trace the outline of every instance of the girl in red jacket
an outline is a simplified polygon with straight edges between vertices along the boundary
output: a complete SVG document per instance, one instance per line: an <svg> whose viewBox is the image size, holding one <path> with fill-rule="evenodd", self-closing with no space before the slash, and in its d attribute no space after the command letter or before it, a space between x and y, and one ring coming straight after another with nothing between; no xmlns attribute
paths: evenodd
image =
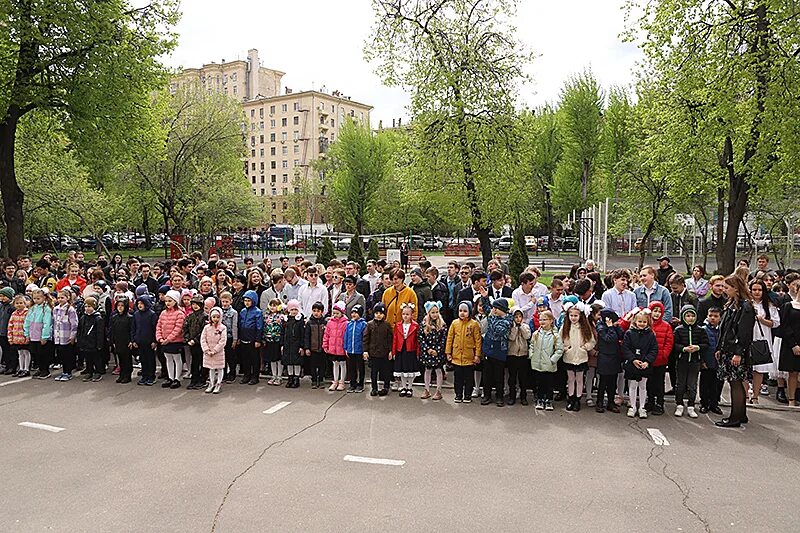
<svg viewBox="0 0 800 533"><path fill-rule="evenodd" d="M403 397L413 397L412 384L415 377L420 375L418 358L419 352L418 333L419 329L418 324L413 318L416 314L415 304L411 303L406 303L401 306L402 321L395 324L390 360L394 354L394 376L401 378L401 389L399 395Z"/></svg>
<svg viewBox="0 0 800 533"><path fill-rule="evenodd" d="M649 304L652 320L652 330L656 337L658 345L658 354L652 370L652 374L648 380L647 387L648 398L645 409L653 415L660 415L664 412L665 377L669 356L672 351L674 343L674 335L671 325L663 320L664 306L660 301L654 301Z"/></svg>

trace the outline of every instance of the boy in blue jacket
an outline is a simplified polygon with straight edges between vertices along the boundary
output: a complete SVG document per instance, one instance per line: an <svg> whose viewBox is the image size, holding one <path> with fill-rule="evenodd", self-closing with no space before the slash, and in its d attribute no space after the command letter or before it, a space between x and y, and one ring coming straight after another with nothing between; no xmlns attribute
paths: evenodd
<svg viewBox="0 0 800 533"><path fill-rule="evenodd" d="M142 374L136 385L151 386L155 383L155 367L157 343L155 337L155 332L158 318L153 309L153 302L150 294L142 294L136 301L136 308L134 312L131 335L132 347L138 351Z"/></svg>
<svg viewBox="0 0 800 533"><path fill-rule="evenodd" d="M238 317L239 354L243 376L240 384L255 385L259 383L260 365L260 353L261 341L264 325L263 314L259 306L259 296L254 290L247 290L243 296L243 307Z"/></svg>
<svg viewBox="0 0 800 533"><path fill-rule="evenodd" d="M723 383L717 376L718 362L715 355L719 338L719 325L721 321L721 309L713 307L708 310L704 327L708 340L708 347L703 353L699 381L700 413L712 412L716 414L722 414L719 404Z"/></svg>
<svg viewBox="0 0 800 533"><path fill-rule="evenodd" d="M597 347L598 353L597 370L599 377L598 393L595 411L602 414L607 408L609 412L620 413L619 407L614 403L618 375L622 370L621 343L625 335L619 324L619 317L612 309L603 309L596 325L598 337ZM607 406L604 406L604 395L606 396Z"/></svg>
<svg viewBox="0 0 800 533"><path fill-rule="evenodd" d="M483 380L484 385L482 405L488 405L492 400L492 388L496 390L495 401L497 406L502 408L505 404L504 397L504 381L505 365L508 353L508 340L513 318L508 314L509 306L507 298L498 298L491 302L491 312L482 322L482 331L485 325L485 332L482 344L482 348L485 364ZM484 297L480 300L487 308L488 298Z"/></svg>
<svg viewBox="0 0 800 533"><path fill-rule="evenodd" d="M346 327L344 340L347 359L348 372L350 376L350 385L347 391L349 393L362 393L364 390L365 372L365 362L363 356L363 337L367 324L363 317L364 309L359 303L351 309L351 318Z"/></svg>

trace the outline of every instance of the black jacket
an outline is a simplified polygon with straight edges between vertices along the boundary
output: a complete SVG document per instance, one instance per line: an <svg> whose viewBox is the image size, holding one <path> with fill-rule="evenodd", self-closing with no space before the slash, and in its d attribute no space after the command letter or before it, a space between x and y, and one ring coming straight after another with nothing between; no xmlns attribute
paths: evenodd
<svg viewBox="0 0 800 533"><path fill-rule="evenodd" d="M690 363L700 363L703 358L703 354L709 349L709 342L707 334L705 330L697 324L690 325L683 323L674 330L674 338L673 353L679 359L686 360ZM699 351L692 353L684 352L683 349L691 344L701 347Z"/></svg>
<svg viewBox="0 0 800 533"><path fill-rule="evenodd" d="M196 346L200 346L200 338L206 322L206 318L204 313L201 309L200 311L194 311L186 316L183 329L184 335L184 341L188 343L191 340L195 341Z"/></svg>
<svg viewBox="0 0 800 533"><path fill-rule="evenodd" d="M598 336L597 347L598 352L597 367L597 373L600 375L617 375L622 369L622 358L620 346L625 334L619 325L607 326L601 319L597 324L596 328Z"/></svg>
<svg viewBox="0 0 800 533"><path fill-rule="evenodd" d="M746 300L741 300L738 306L729 305L724 311L720 328L720 334L718 350L733 355L739 355L743 357L745 362L749 362L749 350L752 343L753 331L755 323L755 313L752 304Z"/></svg>
<svg viewBox="0 0 800 533"><path fill-rule="evenodd" d="M79 318L76 347L81 351L98 351L102 350L105 344L105 331L104 320L102 314L96 311L90 315L85 314Z"/></svg>
<svg viewBox="0 0 800 533"><path fill-rule="evenodd" d="M297 317L288 317L284 325L282 332L282 339L281 343L283 347L282 361L284 365L302 365L302 360L299 351L301 348L305 349L305 321L303 315L297 315Z"/></svg>
<svg viewBox="0 0 800 533"><path fill-rule="evenodd" d="M656 359L658 351L658 344L655 335L651 329L637 329L632 327L625 333L622 348L623 355L626 361L624 366L626 379L633 380L639 380L640 378L647 377L652 373L653 364ZM645 369L638 369L633 364L634 360L649 362L649 366Z"/></svg>
<svg viewBox="0 0 800 533"><path fill-rule="evenodd" d="M110 334L109 336L111 345L116 353L125 353L129 350L128 346L132 338L133 316L129 313L123 314L114 314L110 320Z"/></svg>
<svg viewBox="0 0 800 533"><path fill-rule="evenodd" d="M699 301L698 308L698 314L697 323L704 323L707 317L709 308L717 307L722 311L727 301L727 297L723 294L720 298L716 298L710 291L703 299ZM677 310L673 305L673 311ZM681 308L677 308L678 313Z"/></svg>

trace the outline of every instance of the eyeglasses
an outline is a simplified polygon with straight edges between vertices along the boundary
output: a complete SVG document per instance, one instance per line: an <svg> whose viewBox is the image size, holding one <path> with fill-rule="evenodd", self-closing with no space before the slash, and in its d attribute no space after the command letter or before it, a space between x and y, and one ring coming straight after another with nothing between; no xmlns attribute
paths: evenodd
<svg viewBox="0 0 800 533"><path fill-rule="evenodd" d="M310 277L318 277L318 274L314 273L308 273L306 274Z"/></svg>

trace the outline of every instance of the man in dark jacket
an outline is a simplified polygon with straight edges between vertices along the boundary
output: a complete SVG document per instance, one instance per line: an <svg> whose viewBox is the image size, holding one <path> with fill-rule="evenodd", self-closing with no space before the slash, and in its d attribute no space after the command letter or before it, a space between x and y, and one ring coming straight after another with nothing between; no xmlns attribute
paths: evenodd
<svg viewBox="0 0 800 533"><path fill-rule="evenodd" d="M728 297L724 293L724 276L716 275L710 278L709 283L710 290L703 299L699 302L698 309L698 323L704 323L710 308L716 308L723 309Z"/></svg>
<svg viewBox="0 0 800 533"><path fill-rule="evenodd" d="M432 266L425 271L425 276L431 288L433 299L434 301L438 301L442 303L442 315L445 320L447 320L446 316L449 303L449 299L448 288L443 282L438 279L439 274L437 268Z"/></svg>
<svg viewBox="0 0 800 533"><path fill-rule="evenodd" d="M417 296L417 322L420 324L425 316L424 304L429 301L433 300L433 296L431 287L427 281L421 268L415 267L411 273L411 288Z"/></svg>
<svg viewBox="0 0 800 533"><path fill-rule="evenodd" d="M670 263L670 258L667 256L663 256L658 259L659 263L659 268L657 271L657 277L656 277L658 284L664 286L668 286L668 282L671 275L676 272ZM679 309L678 307L676 311Z"/></svg>

